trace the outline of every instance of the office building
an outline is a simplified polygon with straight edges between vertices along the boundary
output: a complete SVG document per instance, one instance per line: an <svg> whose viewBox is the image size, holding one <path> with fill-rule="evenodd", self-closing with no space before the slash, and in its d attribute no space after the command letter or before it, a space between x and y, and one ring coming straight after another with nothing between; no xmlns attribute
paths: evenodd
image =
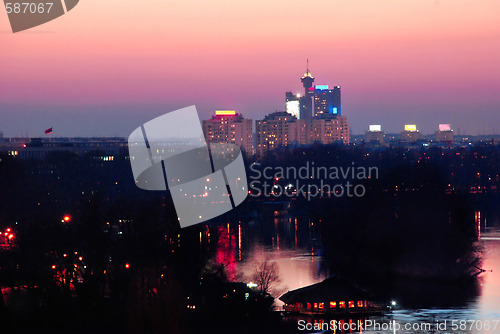
<svg viewBox="0 0 500 334"><path fill-rule="evenodd" d="M444 143L452 143L454 139L454 133L452 129L450 124L439 124L439 129L435 134L435 139L437 142Z"/></svg>
<svg viewBox="0 0 500 334"><path fill-rule="evenodd" d="M323 114L331 114L341 116L341 90L340 86L336 86L331 90L328 85L316 85L314 88L314 115L317 116Z"/></svg>
<svg viewBox="0 0 500 334"><path fill-rule="evenodd" d="M382 130L381 125L370 125L369 127L369 131L365 133L365 142L368 143L376 145L384 145L385 141L385 135L383 131Z"/></svg>
<svg viewBox="0 0 500 334"><path fill-rule="evenodd" d="M413 143L423 138L418 130L416 125L412 124L407 124L402 132L401 131L400 137L400 141L402 142Z"/></svg>

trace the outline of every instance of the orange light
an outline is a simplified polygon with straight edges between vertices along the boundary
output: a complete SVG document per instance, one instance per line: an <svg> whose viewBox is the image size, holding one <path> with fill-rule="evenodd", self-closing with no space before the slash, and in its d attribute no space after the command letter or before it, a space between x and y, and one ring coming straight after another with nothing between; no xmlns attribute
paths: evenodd
<svg viewBox="0 0 500 334"><path fill-rule="evenodd" d="M52 268L54 271L56 269L56 265L52 265L51 269Z"/></svg>
<svg viewBox="0 0 500 334"><path fill-rule="evenodd" d="M129 269L130 268L130 264L128 263L126 263L125 266L126 269Z"/></svg>
<svg viewBox="0 0 500 334"><path fill-rule="evenodd" d="M69 222L71 219L72 218L68 215L65 215L63 218L64 222Z"/></svg>
<svg viewBox="0 0 500 334"><path fill-rule="evenodd" d="M7 232L11 232L11 228L7 228L6 230Z"/></svg>
<svg viewBox="0 0 500 334"><path fill-rule="evenodd" d="M67 254L63 254L63 257L67 257Z"/></svg>
<svg viewBox="0 0 500 334"><path fill-rule="evenodd" d="M215 110L215 115L222 116L232 116L236 115L236 111L232 110L217 110L216 112Z"/></svg>
<svg viewBox="0 0 500 334"><path fill-rule="evenodd" d="M83 257L80 257L78 258L80 262L81 261L83 260Z"/></svg>
<svg viewBox="0 0 500 334"><path fill-rule="evenodd" d="M8 237L9 240L13 239L14 237L13 233L12 235L11 233Z"/></svg>

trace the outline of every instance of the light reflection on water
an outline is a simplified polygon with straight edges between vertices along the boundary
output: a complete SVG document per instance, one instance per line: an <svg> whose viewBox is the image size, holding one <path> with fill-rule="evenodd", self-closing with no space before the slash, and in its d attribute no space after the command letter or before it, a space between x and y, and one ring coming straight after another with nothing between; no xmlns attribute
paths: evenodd
<svg viewBox="0 0 500 334"><path fill-rule="evenodd" d="M256 264L265 260L277 262L281 275L282 281L279 287L284 292L320 282L329 275L321 255L318 232L316 226L310 220L281 215L276 210L271 221L275 224L265 225L268 220L254 221L248 224L239 224L229 232L236 234L237 241L230 236L232 247L222 249L224 256L220 254L221 249L217 249L219 259L238 259L232 268L236 273L238 277L250 278ZM452 308L417 309L400 309L382 317L369 318L383 324L388 324L394 321L402 326L406 324L410 326L420 326L424 329L398 330L365 330L361 333L470 333L474 334L487 333L500 333L500 321L495 325L494 321L500 320L500 228L488 228L481 233L481 242L484 247L484 259L483 268L488 270L481 275L481 292L479 296L473 298L462 307ZM446 330L438 330L435 322L442 323L446 321ZM338 331L335 333L359 333L362 331ZM465 324L466 330L459 329L461 324L463 329L464 323L460 320L471 320ZM458 327L455 331L452 326L454 320ZM279 307L283 304L278 301L275 305ZM431 326L429 331L426 323ZM488 324L490 329L484 329ZM477 322L472 320L482 320Z"/></svg>

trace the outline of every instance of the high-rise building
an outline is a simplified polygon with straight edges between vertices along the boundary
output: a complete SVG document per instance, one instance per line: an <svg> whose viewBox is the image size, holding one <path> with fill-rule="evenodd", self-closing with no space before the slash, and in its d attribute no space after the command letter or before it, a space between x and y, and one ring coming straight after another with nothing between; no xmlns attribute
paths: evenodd
<svg viewBox="0 0 500 334"><path fill-rule="evenodd" d="M304 89L304 95L300 99L300 113L299 118L308 121L312 118L313 104L314 90L313 86L314 78L309 70L309 66L307 61L307 67L306 71L301 79Z"/></svg>
<svg viewBox="0 0 500 334"><path fill-rule="evenodd" d="M329 144L337 142L340 142L344 144L349 144L350 138L349 124L344 116L339 116L332 114L320 114L312 119L310 130L310 143L318 142L324 144Z"/></svg>
<svg viewBox="0 0 500 334"><path fill-rule="evenodd" d="M250 119L246 119L240 114L236 113L236 111L228 110L220 110L215 112L211 119L203 121L203 132L208 143L232 143L237 145L248 154L254 154L253 139L253 121Z"/></svg>
<svg viewBox="0 0 500 334"><path fill-rule="evenodd" d="M261 156L271 150L281 147L292 145L302 145L306 144L306 124L305 120L299 120L294 116L286 112L276 112L268 115L262 120L256 120L256 146L257 154Z"/></svg>
<svg viewBox="0 0 500 334"><path fill-rule="evenodd" d="M316 85L314 88L314 115L317 116L321 114L326 114L341 115L341 90L340 86L336 86L330 90L328 85Z"/></svg>
<svg viewBox="0 0 500 334"><path fill-rule="evenodd" d="M350 144L350 137L349 124L345 117L341 115L341 96L340 85L330 89L325 85L313 86L314 80L307 63L307 68L301 80L304 90L304 96L286 91L286 112L275 112L256 122L256 150L259 155L263 155L268 151L279 147L291 145L304 145L316 142L327 144L339 142L346 144Z"/></svg>

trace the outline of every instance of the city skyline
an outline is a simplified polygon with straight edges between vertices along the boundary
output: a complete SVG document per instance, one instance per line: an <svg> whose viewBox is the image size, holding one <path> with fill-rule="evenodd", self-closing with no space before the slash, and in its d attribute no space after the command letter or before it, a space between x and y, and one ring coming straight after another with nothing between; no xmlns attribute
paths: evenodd
<svg viewBox="0 0 500 334"><path fill-rule="evenodd" d="M343 92L343 113L349 118L353 134L361 134L372 124L383 124L387 133L398 132L405 123L417 124L423 133L433 133L438 123L451 123L456 131L473 135L498 133L500 99L494 87L500 86L500 69L496 60L500 55L499 28L495 15L500 7L499 2L487 1L480 6L471 0L437 1L433 0L400 4L390 0L343 2L319 1L308 7L298 0L282 3L243 1L233 4L200 2L190 7L178 1L166 3L155 0L148 3L148 7L140 7L138 2L121 2L111 0L105 3L85 2L63 17L26 32L11 34L5 11L0 10L0 61L4 65L0 93L0 130L7 136L40 136L46 128L53 127L57 136L124 136L138 124L168 111L195 104L204 120L216 109L236 110L249 118L260 119L271 112L285 110L283 96L286 91L300 92L302 87L299 78L304 74L307 58L316 84L341 84Z"/></svg>

